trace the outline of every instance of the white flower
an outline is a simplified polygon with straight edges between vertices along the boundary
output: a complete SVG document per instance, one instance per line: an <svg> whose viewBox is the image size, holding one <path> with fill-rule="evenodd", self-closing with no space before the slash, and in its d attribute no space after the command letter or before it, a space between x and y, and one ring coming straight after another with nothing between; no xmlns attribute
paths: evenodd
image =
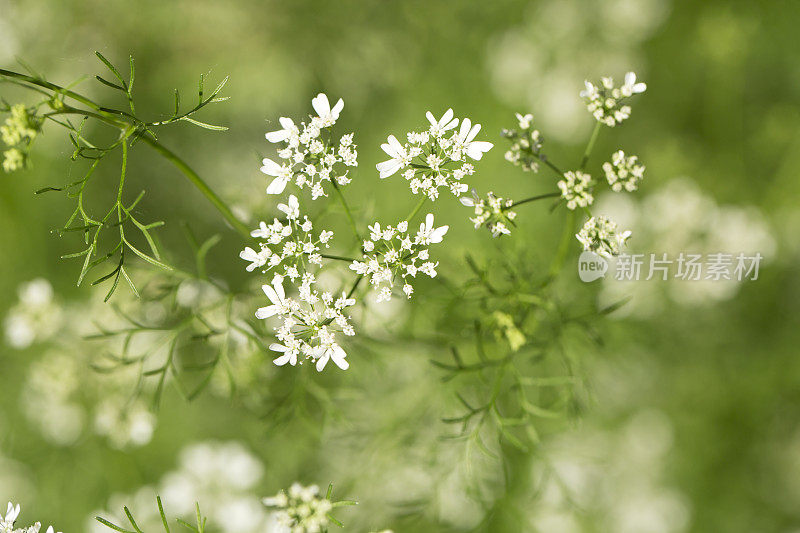
<svg viewBox="0 0 800 533"><path fill-rule="evenodd" d="M620 89L624 97L630 96L633 94L637 94L641 93L645 91L647 87L645 83L640 82L636 84L636 74L633 72L628 72L625 76L625 83Z"/></svg>
<svg viewBox="0 0 800 533"><path fill-rule="evenodd" d="M330 127L337 121L344 106L343 99L339 99L334 107L331 109L328 97L323 93L319 93L312 101L312 106L317 113L323 127Z"/></svg>
<svg viewBox="0 0 800 533"><path fill-rule="evenodd" d="M14 506L11 502L8 502L7 510L5 516L0 515L0 533L12 533L14 524L20 512L20 506L18 505Z"/></svg>
<svg viewBox="0 0 800 533"><path fill-rule="evenodd" d="M627 157L622 150L619 150L612 155L612 162L605 162L602 167L605 173L607 180L613 191L618 192L624 190L631 192L637 190L639 184L643 178L645 166L639 163L638 157L634 155Z"/></svg>
<svg viewBox="0 0 800 533"><path fill-rule="evenodd" d="M286 165L280 165L268 158L263 158L262 163L261 172L275 178L270 184L267 189L267 194L281 194L292 177L292 168Z"/></svg>
<svg viewBox="0 0 800 533"><path fill-rule="evenodd" d="M454 128L458 125L459 120L455 118L452 108L449 108L444 114L441 119L437 121L434 116L429 110L426 114L426 117L430 123L430 128L429 130L431 134L438 137L442 135L447 131Z"/></svg>
<svg viewBox="0 0 800 533"><path fill-rule="evenodd" d="M620 87L615 87L612 77L605 77L601 79L601 84L597 85L585 80L585 88L580 94L581 98L586 102L587 108L597 121L608 126L612 127L630 117L631 110L630 106L622 103L633 94L643 93L646 89L646 84L636 82L636 75L632 72L628 72L625 77L625 83Z"/></svg>
<svg viewBox="0 0 800 533"><path fill-rule="evenodd" d="M591 251L605 257L609 257L618 255L628 239L632 235L630 231L619 232L617 224L604 215L590 218L584 225L576 237L583 246L585 251Z"/></svg>
<svg viewBox="0 0 800 533"><path fill-rule="evenodd" d="M299 135L299 131L297 127L291 119L286 117L280 117L279 119L282 129L264 134L267 140L272 143L276 143L285 141L289 141L292 139L296 139Z"/></svg>
<svg viewBox="0 0 800 533"><path fill-rule="evenodd" d="M272 343L269 347L270 350L283 353L283 355L273 360L275 365L282 366L289 362L294 367L297 363L297 357L299 353L298 347L288 347L278 343Z"/></svg>
<svg viewBox="0 0 800 533"><path fill-rule="evenodd" d="M493 147L493 143L485 141L474 141L481 128L481 124L475 124L473 127L469 118L465 118L462 123L458 138L465 153L471 158L475 160L481 160L483 153L487 152Z"/></svg>
<svg viewBox="0 0 800 533"><path fill-rule="evenodd" d="M410 163L410 159L406 150L399 142L394 135L389 135L387 143L382 144L381 147L384 151L391 159L377 164L376 168L379 172L379 177L383 179L387 178L406 166Z"/></svg>
<svg viewBox="0 0 800 533"><path fill-rule="evenodd" d="M265 265L267 261L268 257L264 252L266 251L257 252L248 246L240 253L239 257L244 260L252 263L246 267L246 271L250 272Z"/></svg>
<svg viewBox="0 0 800 533"><path fill-rule="evenodd" d="M286 308L285 293L282 282L277 279L273 281L272 285L263 285L262 289L270 301L272 305L257 309L255 316L259 319L265 319L280 313L283 313Z"/></svg>
<svg viewBox="0 0 800 533"><path fill-rule="evenodd" d="M286 214L289 220L296 220L299 216L299 202L296 196L292 194L288 197L287 204L278 204L277 208Z"/></svg>
<svg viewBox="0 0 800 533"><path fill-rule="evenodd" d="M336 344L325 347L318 347L315 356L317 358L316 367L317 371L321 372L325 367L329 359L332 360L340 369L345 370L349 369L349 364L346 360L346 354L342 348Z"/></svg>
<svg viewBox="0 0 800 533"><path fill-rule="evenodd" d="M586 207L592 204L594 199L591 188L593 183L590 175L581 171L569 171L564 173L564 177L557 184L562 193L562 197L567 201L567 206L571 211L578 207Z"/></svg>
<svg viewBox="0 0 800 533"><path fill-rule="evenodd" d="M433 228L434 216L431 212L426 217L425 222L421 223L418 235L418 241L424 244L433 243L441 243L445 234L446 234L450 226L442 226L438 228Z"/></svg>
<svg viewBox="0 0 800 533"><path fill-rule="evenodd" d="M520 128L524 130L529 129L533 121L533 115L531 113L523 115L519 113L515 113L518 123Z"/></svg>

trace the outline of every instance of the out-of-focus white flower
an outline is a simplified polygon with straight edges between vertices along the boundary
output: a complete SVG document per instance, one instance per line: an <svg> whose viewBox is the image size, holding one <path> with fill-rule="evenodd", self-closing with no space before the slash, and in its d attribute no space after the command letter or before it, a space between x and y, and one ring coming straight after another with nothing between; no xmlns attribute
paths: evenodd
<svg viewBox="0 0 800 533"><path fill-rule="evenodd" d="M19 302L11 308L4 322L4 330L6 341L10 346L19 349L26 348L36 341L44 341L53 335L62 325L62 319L63 315L60 307L54 302L52 285L45 279L38 278L20 285L18 291Z"/></svg>
<svg viewBox="0 0 800 533"><path fill-rule="evenodd" d="M279 523L293 533L318 533L324 530L330 523L328 516L333 507L331 502L327 499L319 496L319 487L315 485L305 487L296 483L290 487L289 492L283 491L272 497L263 498L262 502L266 507L273 510Z"/></svg>

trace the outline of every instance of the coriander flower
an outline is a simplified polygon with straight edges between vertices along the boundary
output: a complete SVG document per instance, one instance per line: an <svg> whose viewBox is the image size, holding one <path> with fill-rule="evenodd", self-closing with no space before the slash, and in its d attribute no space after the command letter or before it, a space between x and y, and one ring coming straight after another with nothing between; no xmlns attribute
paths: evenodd
<svg viewBox="0 0 800 533"><path fill-rule="evenodd" d="M495 196L493 192L489 192L486 200L480 198L473 189L471 197L462 197L460 201L465 206L474 208L474 212L475 216L470 218L476 229L481 226L487 227L494 237L498 237L502 235L510 234L510 226L514 225L513 221L516 217L516 212L509 210L514 205L512 200Z"/></svg>
<svg viewBox="0 0 800 533"><path fill-rule="evenodd" d="M620 87L615 87L612 77L603 77L600 84L596 85L585 80L585 89L579 94L585 102L588 109L599 123L612 127L630 117L631 106L621 103L627 98L646 91L646 83L636 82L636 75L632 72L628 72L625 76L625 83Z"/></svg>
<svg viewBox="0 0 800 533"><path fill-rule="evenodd" d="M17 104L10 107L10 115L0 127L0 138L8 147L3 156L3 170L8 173L25 167L28 159L28 153L31 145L41 130L43 119L36 116L34 107L30 109L23 104Z"/></svg>
<svg viewBox="0 0 800 533"><path fill-rule="evenodd" d="M454 153L459 154L463 152L469 157L475 160L480 160L484 153L488 152L493 147L493 143L485 141L474 141L481 128L480 124L471 125L470 119L465 118L462 123L461 129L455 141L456 148ZM456 160L460 160L459 156Z"/></svg>
<svg viewBox="0 0 800 533"><path fill-rule="evenodd" d="M20 505L15 506L9 501L5 517L0 514L0 533L39 533L41 528L41 523L37 522L33 525L27 528L21 529L14 529L14 525L20 513ZM53 527L49 526L45 533L54 533Z"/></svg>
<svg viewBox="0 0 800 533"><path fill-rule="evenodd" d="M618 256L632 232L628 231L619 232L617 224L605 216L601 215L600 216L592 217L586 222L576 237L583 246L585 251L590 251L605 257Z"/></svg>
<svg viewBox="0 0 800 533"><path fill-rule="evenodd" d="M544 160L545 156L540 152L544 141L538 129L533 129L533 114L522 115L517 112L515 115L519 124L520 130L503 130L502 135L512 143L505 155L506 160L516 166L520 166L523 171L527 171L538 172L540 160Z"/></svg>
<svg viewBox="0 0 800 533"><path fill-rule="evenodd" d="M349 368L345 352L338 343L336 335L342 333L347 336L355 335L355 330L343 310L356 304L354 300L344 293L338 299L328 292L320 292L314 288L316 280L313 274L307 272L303 274L297 298L287 297L283 285L283 277L276 275L271 284L261 287L271 304L256 310L256 318L263 319L277 317L282 322L274 328L278 342L271 344L270 349L281 354L273 361L277 366L302 364L306 360L315 361L317 370L321 372L330 360L343 371Z"/></svg>
<svg viewBox="0 0 800 533"><path fill-rule="evenodd" d="M386 301L391 299L395 282L399 276L402 280L402 292L410 299L414 291L411 281L420 273L432 278L437 275L436 268L439 264L430 261L427 245L441 243L448 230L448 226L435 227L433 214L428 214L424 222L420 224L419 230L413 237L408 231L409 222L403 221L396 225L383 228L377 222L369 226L370 232L369 239L363 242L363 260L353 261L349 268L360 275L368 277L373 289L378 292L378 301Z"/></svg>
<svg viewBox="0 0 800 533"><path fill-rule="evenodd" d="M326 498L320 497L319 487L315 484L307 488L295 482L288 491L280 491L276 496L264 498L261 502L268 508L274 510L278 522L292 533L318 533L325 531L330 522L328 514L333 508L332 502Z"/></svg>
<svg viewBox="0 0 800 533"><path fill-rule="evenodd" d="M467 159L480 160L484 154L493 147L492 143L475 140L481 128L479 124L473 125L469 119L464 119L460 130L449 132L455 129L459 122L453 115L452 109L448 109L439 121L429 111L426 115L431 126L426 130L418 132L408 132L406 136L407 142L401 143L394 135L390 135L385 143L380 146L390 158L376 165L380 178L384 179L401 171L403 176L408 182L413 194L423 194L432 200L438 198L440 188L446 187L458 198L470 188L462 180L467 176L474 174L474 167Z"/></svg>
<svg viewBox="0 0 800 533"><path fill-rule="evenodd" d="M389 135L387 143L382 144L381 147L391 159L375 165L379 173L379 177L383 179L394 174L399 170L410 164L412 158L403 146L399 142L394 135Z"/></svg>
<svg viewBox="0 0 800 533"><path fill-rule="evenodd" d="M353 141L353 133L342 136L337 144L333 139L330 129L336 122L344 105L341 98L332 109L326 95L321 93L312 100L312 106L319 116L313 116L309 123L302 122L298 125L291 119L284 117L279 118L282 129L266 133L266 140L279 145L277 154L282 163L278 163L268 157L262 160L261 172L273 178L267 189L267 194L281 194L289 183L293 182L300 189L310 188L312 200L326 195L324 183L334 181L338 185L345 185L351 182L347 170L341 167L357 167L357 148Z"/></svg>
<svg viewBox="0 0 800 533"><path fill-rule="evenodd" d="M645 167L638 162L638 158L636 155L627 157L623 151L619 150L613 154L611 162L605 162L602 167L604 171L609 184L614 192L619 192L623 190L632 192L638 189L638 184L642 180Z"/></svg>
<svg viewBox="0 0 800 533"><path fill-rule="evenodd" d="M562 193L562 197L567 201L567 206L571 211L578 207L586 207L592 204L593 200L592 189L593 182L590 175L581 171L569 171L564 173L564 177L557 184Z"/></svg>
<svg viewBox="0 0 800 533"><path fill-rule="evenodd" d="M323 93L319 93L312 101L312 106L319 116L315 119L321 127L329 127L335 124L339 117L340 113L344 106L344 101L340 97L335 106L331 109L327 95Z"/></svg>
<svg viewBox="0 0 800 533"><path fill-rule="evenodd" d="M447 131L458 126L459 120L453 116L455 115L451 107L444 114L441 119L437 121L434 116L430 111L426 112L426 117L430 124L429 133L435 137L440 137Z"/></svg>
<svg viewBox="0 0 800 533"><path fill-rule="evenodd" d="M316 236L312 233L313 224L305 214L301 218L299 202L295 195L290 195L286 204L279 204L278 209L286 215L286 223L275 218L271 224L262 221L257 229L251 232L252 237L262 239L257 250L247 246L240 254L240 258L251 263L245 268L249 273L259 268L264 272L282 266L284 274L294 280L300 276L300 271L308 264L322 265L321 249L329 247L329 243L333 236L333 231L322 230Z"/></svg>

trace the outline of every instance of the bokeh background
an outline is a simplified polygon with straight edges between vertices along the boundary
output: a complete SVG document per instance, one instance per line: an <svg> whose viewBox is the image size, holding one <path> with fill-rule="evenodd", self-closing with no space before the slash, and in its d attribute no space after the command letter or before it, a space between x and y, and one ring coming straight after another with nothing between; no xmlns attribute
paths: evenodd
<svg viewBox="0 0 800 533"><path fill-rule="evenodd" d="M136 379L96 374L86 362L102 348L76 339L108 312L91 289L74 287L79 265L58 259L76 244L51 232L70 214L61 196L34 196L33 191L77 176L63 132L50 127L36 145L32 169L0 177L0 311L7 337L0 348L0 499L23 503L23 523L41 520L67 532L92 531L91 517L100 512L115 515L126 502L143 515L155 511L150 495L159 491L174 514L189 513L196 498L223 531L270 531L270 522L257 500L293 483L335 483L337 495L363 502L338 514L347 531L411 531L800 532L800 239L800 63L796 54L800 3L789 2L639 0L357 1L110 2L0 0L0 66L18 71L17 56L59 84L103 72L93 50L124 66L130 53L137 61L137 111L152 118L170 112L174 87L191 94L200 72L214 82L229 74L229 101L205 112L205 119L231 127L223 134L178 125L161 131L159 140L180 154L250 221L273 215L275 202L264 195L259 159L270 152L263 136L280 116L303 117L319 90L347 101L339 127L356 133L361 162L347 193L362 220L400 218L414 204L400 179L378 182L375 169L384 137L420 127L427 109L438 115L448 107L483 124L482 135L498 146L481 161L474 186L516 198L547 190L547 175L524 174L504 161L500 129L514 126L513 112L533 112L553 161L575 164L593 124L578 96L584 79L634 70L649 86L622 127L603 131L589 169L599 175L602 159L621 146L647 164L646 177L637 195L600 197L597 201L634 232L630 248L643 251L757 251L766 256L758 280L742 284L630 283L579 283L574 268L575 242L560 287L565 300L607 303L628 295L633 299L600 326L604 344L581 348L576 355L587 393L581 409L547 433L526 461L490 458L441 438L449 430L439 419L453 413L453 392L429 362L443 348L415 342L409 325L400 336L378 334L369 349L350 351L351 371L332 378L305 371L302 393L285 397L304 408L284 412L282 423L213 387L188 403L169 386L157 413L134 394ZM139 145L132 151L131 188L148 189L143 212L168 222L160 237L174 263L191 262L180 227L183 221L199 236L222 235L209 260L215 276L244 284L237 237L169 164ZM500 243L472 229L463 207L445 197L436 203L437 217L451 225L440 273L460 269L466 249L479 256L517 255L534 269L550 260L563 220L541 208L522 209L515 244ZM266 356L254 361L249 388L267 397L300 387L289 369L274 369ZM119 105L104 87L88 78L78 88L94 98ZM423 308L390 316L392 324L427 321ZM0 94L12 102L26 95L0 84ZM519 468L527 469L523 486L507 482ZM329 223L347 232L341 212ZM113 165L104 175L114 187Z"/></svg>

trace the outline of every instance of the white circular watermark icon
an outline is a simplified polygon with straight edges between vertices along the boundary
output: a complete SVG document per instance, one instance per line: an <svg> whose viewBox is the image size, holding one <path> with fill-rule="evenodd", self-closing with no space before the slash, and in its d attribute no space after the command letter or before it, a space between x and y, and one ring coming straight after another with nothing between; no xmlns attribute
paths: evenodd
<svg viewBox="0 0 800 533"><path fill-rule="evenodd" d="M578 275L582 282L591 282L597 279L604 277L609 268L607 260L601 256L591 251L583 251L579 257L578 266Z"/></svg>

